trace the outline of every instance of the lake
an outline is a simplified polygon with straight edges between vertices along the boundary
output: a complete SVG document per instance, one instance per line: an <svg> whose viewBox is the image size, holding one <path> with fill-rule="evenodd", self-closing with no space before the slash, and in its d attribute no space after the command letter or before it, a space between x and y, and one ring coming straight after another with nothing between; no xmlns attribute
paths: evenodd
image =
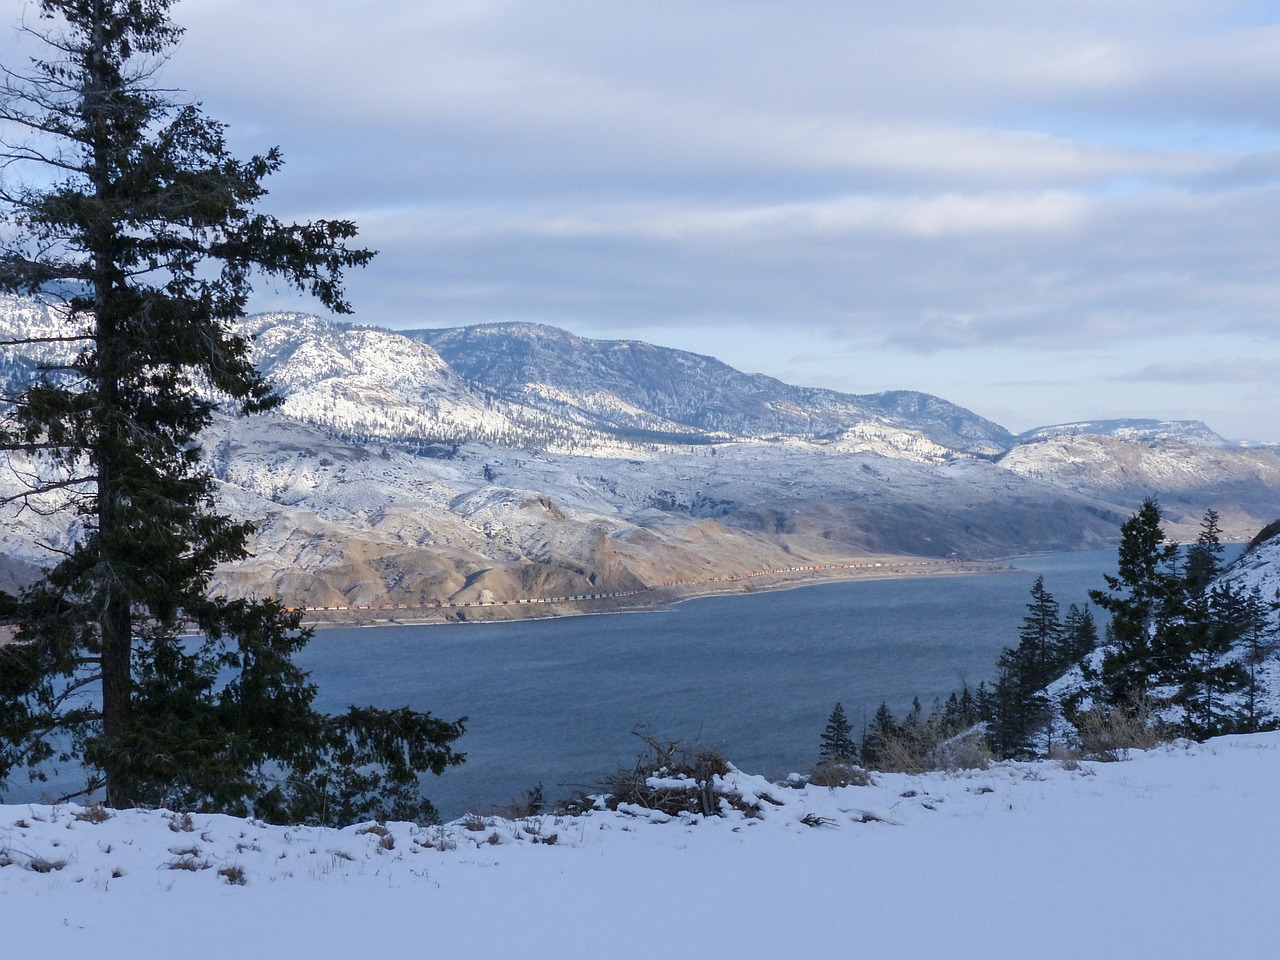
<svg viewBox="0 0 1280 960"><path fill-rule="evenodd" d="M775 777L808 769L816 758L820 735L834 703L841 700L860 740L861 727L883 699L900 718L916 695L928 709L934 698L991 677L1000 649L1016 643L1032 584L1039 573L1065 613L1069 603L1083 604L1116 562L1114 549L1014 558L1012 572L988 575L825 583L782 591L691 599L664 611L503 623L324 629L298 659L320 686L319 707L336 711L353 702L428 710L447 719L470 717L459 746L468 762L427 781L428 793L446 819L510 801L540 782L549 800L579 789L595 790L619 766L632 766L643 744L631 731L641 728L664 740L699 742L721 749L742 769Z"/></svg>
<svg viewBox="0 0 1280 960"><path fill-rule="evenodd" d="M1065 613L1069 603L1082 604L1116 563L1114 549L1013 558L1010 572L987 575L825 583L772 592L701 598L677 603L670 610L504 623L321 629L297 660L319 685L318 708L338 713L351 703L425 710L447 719L470 718L458 748L467 754L466 764L425 780L427 792L447 820L509 802L539 783L550 800L580 788L595 792L618 767L632 767L642 745L632 731L640 727L661 739L703 743L722 750L743 770L775 777L806 770L815 762L821 734L834 703L841 700L856 736L882 700L901 718L917 695L926 708L962 684L992 679L999 650L1016 642L1034 579L1039 573ZM48 785L31 785L17 772L0 802L20 803L75 787L75 770L65 770ZM1243 548L1231 545L1225 559L1232 560Z"/></svg>

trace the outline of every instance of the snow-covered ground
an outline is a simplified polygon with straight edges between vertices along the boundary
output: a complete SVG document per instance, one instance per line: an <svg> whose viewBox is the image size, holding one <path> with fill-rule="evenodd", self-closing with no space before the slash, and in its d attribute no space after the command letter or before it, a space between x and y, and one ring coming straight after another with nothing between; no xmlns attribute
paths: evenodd
<svg viewBox="0 0 1280 960"><path fill-rule="evenodd" d="M651 817L638 810L479 823L430 828L391 823L389 832L273 827L225 817L122 811L98 823L77 806L0 806L0 903L0 925L7 952L26 958L272 957L604 958L927 957L968 958L1180 958L1276 956L1280 925L1274 902L1280 855L1275 809L1280 797L1280 733L1173 744L1118 763L1016 763L956 774L878 775L872 787L792 789L734 773L737 790L761 798L760 817Z"/></svg>

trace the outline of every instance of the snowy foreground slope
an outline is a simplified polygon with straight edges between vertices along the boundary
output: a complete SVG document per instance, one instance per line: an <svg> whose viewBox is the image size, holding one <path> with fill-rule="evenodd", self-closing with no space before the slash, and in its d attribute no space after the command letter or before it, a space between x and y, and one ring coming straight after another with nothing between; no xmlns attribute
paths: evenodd
<svg viewBox="0 0 1280 960"><path fill-rule="evenodd" d="M438 829L391 823L389 832L270 827L219 816L184 818L162 812L124 812L95 823L78 807L0 806L0 912L5 945L24 958L303 957L593 958L847 956L982 958L1175 958L1276 956L1280 927L1274 901L1280 854L1274 809L1280 796L1280 733L1170 745L1118 763L1017 763L957 774L879 775L871 787L793 789L732 773L738 790L761 799L760 818L647 817L639 811L487 822L477 831L459 821ZM244 885L232 885L218 870L243 870Z"/></svg>

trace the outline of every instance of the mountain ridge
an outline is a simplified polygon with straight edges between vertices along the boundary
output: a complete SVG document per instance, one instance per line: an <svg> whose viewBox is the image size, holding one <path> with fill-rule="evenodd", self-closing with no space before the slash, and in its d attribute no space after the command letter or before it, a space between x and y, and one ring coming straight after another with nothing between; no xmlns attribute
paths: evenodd
<svg viewBox="0 0 1280 960"><path fill-rule="evenodd" d="M246 320L259 362L285 401L277 413L248 419L219 416L204 438L205 458L227 511L257 521L252 557L219 573L217 587L233 595L270 593L304 605L410 604L586 594L868 557L984 558L1108 545L1144 496L1159 495L1173 536L1193 538L1205 507L1218 509L1226 536L1247 539L1280 514L1280 459L1274 452L1079 433L1020 442L1001 455L979 452L993 435L982 418L930 395L905 391L861 397L791 387L705 358L647 345L618 348L543 327L533 328L559 368L539 378L517 376L530 367L506 329L488 358L472 344L473 362L505 373L487 385L460 373L432 344L395 332L292 313L274 313ZM0 527L0 588L30 578L70 537L69 521L10 509ZM700 395L717 396L723 409L744 390L755 391L750 414L737 425L761 435L715 432L686 413ZM57 328L46 310L0 301L0 337ZM52 346L6 351L0 373L6 391L17 390ZM628 392L620 372L632 361L647 365L650 381ZM0 497L20 489L19 453L0 474ZM766 432L763 428L789 424L805 433ZM632 360L599 356L618 349Z"/></svg>
<svg viewBox="0 0 1280 960"><path fill-rule="evenodd" d="M857 396L823 388L796 387L767 375L744 373L712 357L632 340L592 340L546 325L519 323L400 331L432 345L459 374L511 400L567 406L598 414L603 411L589 398L612 397L618 406L646 412L655 421L714 434L759 437L777 434L820 439L868 423L915 431L931 441L963 454L996 456L1013 446L1013 437L1003 427L943 399L909 390ZM640 425L634 421L614 420L616 426ZM560 397L549 397L547 388L560 392Z"/></svg>

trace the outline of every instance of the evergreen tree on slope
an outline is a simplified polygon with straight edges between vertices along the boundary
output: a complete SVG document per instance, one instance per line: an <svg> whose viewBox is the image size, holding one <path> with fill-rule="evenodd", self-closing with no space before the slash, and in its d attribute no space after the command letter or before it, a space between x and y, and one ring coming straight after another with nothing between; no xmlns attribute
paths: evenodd
<svg viewBox="0 0 1280 960"><path fill-rule="evenodd" d="M1249 681L1242 663L1232 654L1233 646L1245 636L1246 596L1228 585L1213 585L1222 570L1218 514L1210 508L1204 516L1197 541L1187 549L1180 596L1167 629L1169 640L1164 645L1168 680L1177 688L1172 700L1183 709L1182 730L1190 737L1203 739L1239 728L1242 711L1235 709L1229 696L1244 690Z"/></svg>
<svg viewBox="0 0 1280 960"><path fill-rule="evenodd" d="M841 702L836 702L821 736L821 744L819 750L819 762L824 763L856 763L858 758L856 745L850 735L852 728L846 717Z"/></svg>
<svg viewBox="0 0 1280 960"><path fill-rule="evenodd" d="M1171 603L1181 587L1176 567L1178 552L1176 544L1167 542L1162 525L1162 517L1157 501L1148 497L1138 512L1122 524L1117 576L1104 575L1108 590L1090 590L1090 600L1112 616L1108 631L1109 649L1102 663L1101 678L1106 703L1128 709L1136 707L1168 662L1165 646Z"/></svg>

